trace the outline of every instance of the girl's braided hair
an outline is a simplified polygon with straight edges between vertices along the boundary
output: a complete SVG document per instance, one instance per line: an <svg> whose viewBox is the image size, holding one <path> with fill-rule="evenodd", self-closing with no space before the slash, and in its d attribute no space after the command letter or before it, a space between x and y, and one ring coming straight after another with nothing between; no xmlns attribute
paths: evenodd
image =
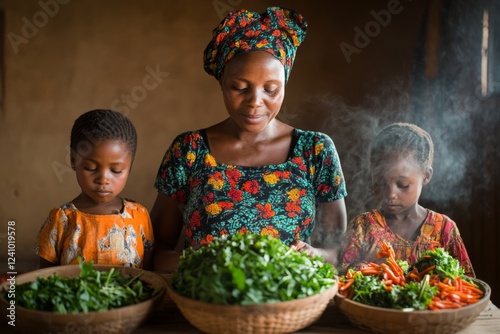
<svg viewBox="0 0 500 334"><path fill-rule="evenodd" d="M137 135L135 127L129 119L119 112L106 109L96 109L84 113L77 118L74 123L71 131L70 140L71 156L73 161L73 153L82 152L90 149L104 140L116 140L125 143L127 148L131 154L133 162L137 147Z"/></svg>
<svg viewBox="0 0 500 334"><path fill-rule="evenodd" d="M371 147L371 155L370 160L372 164L379 159L389 154L407 154L411 153L422 168L432 167L434 155L434 145L431 136L426 131L414 124L408 123L394 123L384 128L376 137Z"/></svg>

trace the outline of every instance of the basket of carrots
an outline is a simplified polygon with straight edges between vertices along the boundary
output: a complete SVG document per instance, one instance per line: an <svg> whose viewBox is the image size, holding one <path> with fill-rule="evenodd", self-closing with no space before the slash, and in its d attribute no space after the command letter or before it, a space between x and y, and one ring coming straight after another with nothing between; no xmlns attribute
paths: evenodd
<svg viewBox="0 0 500 334"><path fill-rule="evenodd" d="M335 301L341 311L355 326L377 333L455 333L467 327L474 321L489 302L491 291L488 284L478 279L466 276L460 263L441 247L425 252L417 262L410 266L406 261L396 260L394 251L389 244L383 243L377 256L386 260L381 263L367 263L357 270L349 269L344 276L339 277L339 288Z"/></svg>

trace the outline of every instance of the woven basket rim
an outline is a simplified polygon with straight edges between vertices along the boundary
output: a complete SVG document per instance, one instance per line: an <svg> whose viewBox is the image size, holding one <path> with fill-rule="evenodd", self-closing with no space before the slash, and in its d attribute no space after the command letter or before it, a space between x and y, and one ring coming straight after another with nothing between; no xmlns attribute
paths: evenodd
<svg viewBox="0 0 500 334"><path fill-rule="evenodd" d="M156 304L159 299L163 299L167 290L167 283L164 277L154 272L137 268L109 265L102 265L98 264L93 266L96 270L103 271L108 271L112 268L116 269L121 272L123 271L142 272L151 279L162 283L160 289L157 294L148 299L138 303L108 310L106 311L98 311L71 313L59 313L50 311L34 310L23 307L16 304L16 308L28 315L32 315L49 316L53 318L63 318L69 316L96 316L105 314L110 316L114 314L118 314L134 308L147 306L150 304ZM34 281L38 277L43 277L45 278L62 269L66 269L72 272L78 269L79 271L79 265L75 264L53 267L49 267L21 274L16 276L16 284L20 284ZM0 304L8 304L9 302L3 298L3 292L8 290L10 283L7 281L0 284ZM23 282L26 277L36 275L34 279ZM64 275L60 277L75 277L71 275L68 276ZM18 283L20 279L22 283ZM149 284L149 279L147 281Z"/></svg>
<svg viewBox="0 0 500 334"><path fill-rule="evenodd" d="M340 310L350 321L355 326L362 329L377 333L381 333L394 334L404 332L409 334L426 333L454 333L462 330L474 322L489 303L491 290L488 284L475 278L475 282L485 291L483 298L476 303L459 308L450 310L416 310L406 311L394 309L371 306L350 300L337 293L334 298L335 302Z"/></svg>
<svg viewBox="0 0 500 334"><path fill-rule="evenodd" d="M207 302L194 299L183 295L177 292L173 287L171 283L171 276L165 278L167 282L167 293L169 294L176 304L184 302L187 302L191 304L196 304L200 307L207 307L221 309L230 309L236 311L243 311L260 310L264 308L271 309L279 309L283 311L287 308L292 308L297 306L297 304L308 304L318 300L328 299L328 301L332 299L338 290L338 277L335 278L335 283L327 289L319 293L313 295L291 300L248 305L242 305L220 304Z"/></svg>
<svg viewBox="0 0 500 334"><path fill-rule="evenodd" d="M334 298L337 306L342 309L341 304L345 302L355 305L354 306L366 308L367 310L382 311L389 313L399 314L406 313L418 314L422 315L426 314L445 313L456 313L460 311L467 311L476 307L482 304L486 304L490 301L491 290L490 286L485 282L479 279L475 278L470 278L477 283L476 284L480 286L484 292L483 296L478 302L460 308L454 309L447 309L435 311L429 310L411 310L407 311L389 308L378 307L351 300L341 295L337 292Z"/></svg>
<svg viewBox="0 0 500 334"><path fill-rule="evenodd" d="M167 292L186 319L194 326L203 332L210 333L229 333L278 334L295 332L312 324L319 319L338 290L338 280L337 277L334 284L320 293L310 296L293 300L251 305L240 305L218 304L200 301L181 295L174 290L171 284L171 277L167 278Z"/></svg>

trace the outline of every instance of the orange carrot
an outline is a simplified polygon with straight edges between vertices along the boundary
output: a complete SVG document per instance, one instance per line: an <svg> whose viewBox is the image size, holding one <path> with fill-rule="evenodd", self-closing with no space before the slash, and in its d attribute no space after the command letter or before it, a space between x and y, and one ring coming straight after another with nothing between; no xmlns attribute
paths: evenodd
<svg viewBox="0 0 500 334"><path fill-rule="evenodd" d="M388 265L384 263L384 264L380 265L383 267L384 272L388 275L388 279L392 280L394 283L395 284L399 284L401 280L398 276L395 275L395 274Z"/></svg>
<svg viewBox="0 0 500 334"><path fill-rule="evenodd" d="M346 282L339 287L340 292L341 291L344 291L350 287L354 282L354 279L350 279L350 280Z"/></svg>
<svg viewBox="0 0 500 334"><path fill-rule="evenodd" d="M363 274L364 275L378 275L382 273L382 271L377 269L369 268L364 268L360 270Z"/></svg>
<svg viewBox="0 0 500 334"><path fill-rule="evenodd" d="M434 265L427 267L425 270L419 273L420 277L424 277L427 274L434 269L435 269L435 265Z"/></svg>

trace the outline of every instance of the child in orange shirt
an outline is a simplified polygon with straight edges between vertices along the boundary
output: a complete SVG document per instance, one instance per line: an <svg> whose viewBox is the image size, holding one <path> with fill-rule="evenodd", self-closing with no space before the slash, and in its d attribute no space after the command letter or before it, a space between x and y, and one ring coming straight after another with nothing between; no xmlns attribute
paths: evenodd
<svg viewBox="0 0 500 334"><path fill-rule="evenodd" d="M34 248L36 253L40 258L40 267L78 263L78 257L82 258L84 262L93 261L94 264L120 265L147 269L151 269L151 255L154 239L149 214L146 208L138 203L118 196L126 184L135 155L137 144L137 136L135 128L128 118L116 111L99 109L84 113L76 120L71 131L71 164L76 173L77 182L81 188L81 193L71 201L51 210L50 214L41 228Z"/></svg>

